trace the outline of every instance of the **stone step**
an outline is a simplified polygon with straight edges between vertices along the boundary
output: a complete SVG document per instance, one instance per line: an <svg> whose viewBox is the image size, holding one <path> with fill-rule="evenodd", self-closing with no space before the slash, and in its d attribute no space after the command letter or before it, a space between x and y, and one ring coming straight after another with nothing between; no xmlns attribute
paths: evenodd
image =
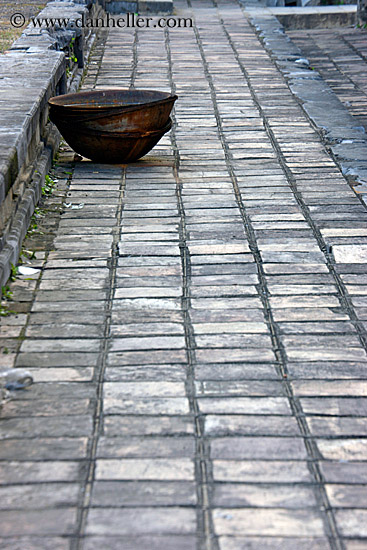
<svg viewBox="0 0 367 550"><path fill-rule="evenodd" d="M112 14L131 13L137 13L141 14L150 13L157 13L171 14L173 10L173 0L141 0L135 1L115 0L111 0L105 3L105 8L107 12Z"/></svg>

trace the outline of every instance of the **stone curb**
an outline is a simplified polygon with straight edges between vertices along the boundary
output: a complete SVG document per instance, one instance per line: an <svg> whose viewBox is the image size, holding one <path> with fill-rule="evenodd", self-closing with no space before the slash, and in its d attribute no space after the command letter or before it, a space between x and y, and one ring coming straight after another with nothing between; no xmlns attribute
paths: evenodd
<svg viewBox="0 0 367 550"><path fill-rule="evenodd" d="M72 20L84 14L88 15L92 4L91 0L50 1L37 17L69 18L71 22L67 28L34 28L30 23L21 36L13 45L7 54L0 56L1 125L0 138L0 229L0 285L4 285L10 276L11 264L17 264L22 242L40 195L45 176L50 168L53 157L59 146L60 134L48 122L48 113L47 102L49 98L74 88L72 77L67 83L65 53L61 51L75 37L75 44L79 38L77 63L72 67L72 74L77 82L84 63L84 49L91 45L91 35L87 36L73 25ZM94 4L94 9L101 4Z"/></svg>
<svg viewBox="0 0 367 550"><path fill-rule="evenodd" d="M269 15L274 15L286 30L297 29L328 28L332 28L336 26L347 26L356 24L357 20L357 5L334 6L286 7L277 7L251 8L251 15L256 17L256 12L262 14L265 12Z"/></svg>
<svg viewBox="0 0 367 550"><path fill-rule="evenodd" d="M307 59L303 58L300 50L285 33L283 28L275 16L264 11L244 8L251 23L257 31L266 49L285 78L292 93L298 98L302 107L319 132L327 148L338 164L343 174L352 186L359 185L367 186L367 136L363 127L357 126L355 120L333 91L316 70L312 70ZM367 206L367 194L357 193L361 200Z"/></svg>
<svg viewBox="0 0 367 550"><path fill-rule="evenodd" d="M152 14L156 14L160 13L165 14L171 14L173 11L173 0L138 0L134 1L116 0L107 0L105 3L105 8L108 13L114 14L127 13L125 12L143 14L147 13Z"/></svg>

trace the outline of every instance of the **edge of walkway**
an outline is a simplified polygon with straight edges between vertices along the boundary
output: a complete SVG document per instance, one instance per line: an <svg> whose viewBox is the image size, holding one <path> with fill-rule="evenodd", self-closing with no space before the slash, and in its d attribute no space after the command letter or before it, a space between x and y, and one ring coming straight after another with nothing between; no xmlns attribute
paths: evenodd
<svg viewBox="0 0 367 550"><path fill-rule="evenodd" d="M17 263L21 250L22 243L42 192L42 187L60 142L60 135L54 126L49 123L47 102L50 97L76 89L82 76L84 61L92 47L95 35L85 34L72 23L77 18L97 13L102 8L99 2L92 4L91 0L78 0L49 2L37 17L68 17L70 21L69 27L56 30L52 28L35 28L31 23L5 54L0 55L0 85L2 110L0 116L2 127L0 134L0 272L0 286L5 285L11 273L11 267ZM76 62L68 62L71 66L67 68L65 49L73 39Z"/></svg>
<svg viewBox="0 0 367 550"><path fill-rule="evenodd" d="M266 50L285 79L289 88L318 132L325 146L340 168L340 170L365 206L367 206L367 135L363 127L357 125L356 121L326 82L322 78L318 72L310 67L308 60L304 58L301 51L285 33L284 28L273 13L270 13L268 8L261 9L242 3L245 15L256 31Z"/></svg>

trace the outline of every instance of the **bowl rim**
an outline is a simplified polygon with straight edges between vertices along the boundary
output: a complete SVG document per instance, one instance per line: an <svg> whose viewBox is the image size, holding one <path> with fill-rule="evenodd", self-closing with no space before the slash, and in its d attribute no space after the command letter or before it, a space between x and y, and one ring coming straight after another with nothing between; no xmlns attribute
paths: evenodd
<svg viewBox="0 0 367 550"><path fill-rule="evenodd" d="M115 89L95 90L84 92L80 92L69 94L64 94L52 97L47 101L51 108L59 109L71 113L80 111L85 113L86 111L100 112L104 110L123 111L133 110L156 105L170 101L175 101L179 98L177 95L170 92L165 92L157 90L145 89L131 89L113 88ZM103 94L112 95L117 92L132 93L137 92L149 92L161 95L162 96L156 99L127 104L93 104L89 103L71 104L66 104L62 103L67 98L74 99L72 98L83 97L90 95Z"/></svg>

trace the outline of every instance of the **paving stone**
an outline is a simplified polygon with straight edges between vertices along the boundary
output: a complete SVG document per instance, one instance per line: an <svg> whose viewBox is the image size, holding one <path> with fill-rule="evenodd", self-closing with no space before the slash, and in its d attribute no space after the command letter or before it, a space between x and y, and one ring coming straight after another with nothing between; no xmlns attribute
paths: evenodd
<svg viewBox="0 0 367 550"><path fill-rule="evenodd" d="M12 548L12 550L22 550L26 548L29 550L38 550L41 548L44 550L68 550L69 543L68 539L48 535L43 537L35 536L18 536L14 537L0 538L0 546L1 550L5 550L8 548Z"/></svg>
<svg viewBox="0 0 367 550"><path fill-rule="evenodd" d="M302 407L306 414L319 415L348 416L348 415L355 416L367 416L367 401L365 398L339 397L341 398L335 397L319 397L312 398L309 397L305 398L301 398Z"/></svg>
<svg viewBox="0 0 367 550"><path fill-rule="evenodd" d="M316 380L317 379L365 379L367 375L364 362L351 362L347 361L337 362L326 362L323 361L318 363L288 363L288 371L293 378L308 379Z"/></svg>
<svg viewBox="0 0 367 550"><path fill-rule="evenodd" d="M113 338L111 345L111 351L116 352L126 350L141 350L148 349L146 350L178 349L185 349L185 340L183 337L169 336L157 336L153 337L141 336L137 338L126 337L124 338Z"/></svg>
<svg viewBox="0 0 367 550"><path fill-rule="evenodd" d="M153 381L162 380L174 382L177 381L186 381L186 372L184 363L175 365L168 364L166 365L147 365L115 367L107 367L105 373L105 381Z"/></svg>
<svg viewBox="0 0 367 550"><path fill-rule="evenodd" d="M141 535L148 534L158 534L162 533L173 534L185 534L194 533L196 528L195 514L194 510L173 507L169 508L156 507L154 508L144 508L131 508L119 509L113 508L95 509L91 509L89 515L87 529L87 534L110 535L136 535L138 530Z"/></svg>
<svg viewBox="0 0 367 550"><path fill-rule="evenodd" d="M151 416L139 417L133 415L115 416L106 416L104 420L104 434L109 437L114 436L156 435L192 435L194 432L194 427L192 422L192 418L183 415L179 416L155 416L156 411L153 411Z"/></svg>
<svg viewBox="0 0 367 550"><path fill-rule="evenodd" d="M38 463L40 462L20 462L12 461L0 465L0 469L2 485L8 485L16 483L57 482L65 482L80 481L84 476L81 463L68 461L57 461Z"/></svg>
<svg viewBox="0 0 367 550"><path fill-rule="evenodd" d="M143 437L123 438L110 438L102 437L99 441L97 453L98 457L106 458L123 457L158 457L162 458L167 457L181 457L185 456L190 457L194 456L195 452L195 439L182 437L178 438L158 438L160 437L145 439Z"/></svg>
<svg viewBox="0 0 367 550"><path fill-rule="evenodd" d="M337 524L341 532L342 536L351 537L367 537L367 529L365 528L365 524L367 516L367 510L362 510L355 509L353 510L338 510L335 512Z"/></svg>
<svg viewBox="0 0 367 550"><path fill-rule="evenodd" d="M221 398L199 398L199 408L203 413L226 414L271 414L286 415L290 414L290 410L288 402L286 398L274 397L261 398L257 397L248 398L244 397L225 397Z"/></svg>
<svg viewBox="0 0 367 550"><path fill-rule="evenodd" d="M29 416L57 416L80 415L84 414L88 415L91 411L91 403L89 399L79 399L77 400L69 399L65 402L55 403L54 401L40 400L34 403L28 400L9 401L3 405L1 413L2 418Z"/></svg>
<svg viewBox="0 0 367 550"><path fill-rule="evenodd" d="M367 453L367 441L360 439L354 439L324 440L319 439L317 442L318 449L324 458L330 460L343 460L352 461L365 460Z"/></svg>
<svg viewBox="0 0 367 550"><path fill-rule="evenodd" d="M111 506L116 507L147 506L195 506L196 502L196 488L193 482L186 481L182 482L170 481L164 481L160 482L156 481L116 481L112 482L108 481L96 481L93 492L92 501L92 506L97 507Z"/></svg>
<svg viewBox="0 0 367 550"><path fill-rule="evenodd" d="M86 454L87 444L87 438L75 438L57 438L53 437L49 438L42 438L38 437L37 439L22 439L24 438L2 440L0 451L0 458L3 460L17 460L21 461L25 457L29 460L48 460L77 459L84 458Z"/></svg>
<svg viewBox="0 0 367 550"><path fill-rule="evenodd" d="M307 419L307 422L310 428L311 433L315 436L327 437L332 436L339 436L358 437L367 435L366 422L365 417L358 418L348 417L330 417L312 416Z"/></svg>
<svg viewBox="0 0 367 550"><path fill-rule="evenodd" d="M340 508L366 508L365 499L365 486L347 485L339 484L341 485L326 485L326 490L329 501L333 507Z"/></svg>
<svg viewBox="0 0 367 550"><path fill-rule="evenodd" d="M92 419L89 415L79 416L55 416L53 417L42 416L36 417L30 417L26 418L22 417L4 419L1 424L0 437L2 439L18 437L65 437L72 436L76 437L87 436L91 434L93 429Z"/></svg>
<svg viewBox="0 0 367 550"><path fill-rule="evenodd" d="M216 530L219 535L242 535L247 532L249 535L264 534L262 535L285 536L292 534L296 534L299 536L324 536L324 527L322 521L316 512L301 510L296 511L277 509L262 510L250 509L237 510L231 508L227 509L214 510L213 519Z"/></svg>
<svg viewBox="0 0 367 550"><path fill-rule="evenodd" d="M313 537L288 537L283 538L279 537L273 537L257 536L259 537L249 536L244 537L238 536L221 536L219 538L220 550L291 550L296 547L300 550L328 550L331 548L327 538Z"/></svg>
<svg viewBox="0 0 367 550"><path fill-rule="evenodd" d="M33 535L37 534L46 535L70 535L75 532L76 524L76 508L62 508L60 509L49 509L37 511L0 511L0 519L2 526L2 531L4 536L27 535Z"/></svg>
<svg viewBox="0 0 367 550"><path fill-rule="evenodd" d="M204 424L205 428L205 433L210 436L243 435L251 436L255 435L264 436L262 435L296 436L300 436L299 428L295 418L288 418L286 424L282 417L273 416L237 415L218 415L210 414L205 416Z"/></svg>
<svg viewBox="0 0 367 550"><path fill-rule="evenodd" d="M278 376L274 364L250 363L238 363L197 364L195 368L195 378L198 380L207 380L205 381L216 380L218 381L223 380L244 381L261 379L270 380L277 380Z"/></svg>
<svg viewBox="0 0 367 550"><path fill-rule="evenodd" d="M152 480L171 481L192 480L194 477L194 465L192 460L185 458L171 458L167 459L163 458L137 458L129 459L98 459L96 465L96 479L99 480Z"/></svg>
<svg viewBox="0 0 367 550"><path fill-rule="evenodd" d="M79 487L78 484L72 483L62 484L47 483L43 484L34 484L18 486L19 485L0 486L1 501L0 508L3 510L9 510L46 508L72 506L76 506L78 502Z"/></svg>
<svg viewBox="0 0 367 550"><path fill-rule="evenodd" d="M195 382L197 396L234 396L234 395L255 397L256 396L285 396L286 394L284 389L280 382L266 381L259 381L253 380L249 382L234 381L213 381Z"/></svg>
<svg viewBox="0 0 367 550"><path fill-rule="evenodd" d="M129 536L123 535L124 544L131 550L139 550L148 546L152 550L159 550L162 548L169 550L192 550L192 549L196 542L196 537L193 535L178 535L172 534L167 536L161 535L135 536ZM121 536L113 536L108 535L104 536L86 536L83 543L83 550L93 550L96 548L103 548L106 550L118 550L121 546Z"/></svg>
<svg viewBox="0 0 367 550"><path fill-rule="evenodd" d="M298 486L296 490L290 486L277 484L276 486L268 485L244 484L224 483L226 484L215 484L214 489L213 503L215 507L241 507L245 508L256 507L261 507L266 503L268 508L305 508L318 506L312 488L306 487Z"/></svg>
<svg viewBox="0 0 367 550"><path fill-rule="evenodd" d="M259 437L244 437L242 438L236 437L230 438L213 439L210 445L211 451L211 457L214 459L236 459L234 460L262 459L266 458L270 460L285 459L297 459L301 460L307 458L306 450L302 440L299 438L281 438L269 437L265 438Z"/></svg>

